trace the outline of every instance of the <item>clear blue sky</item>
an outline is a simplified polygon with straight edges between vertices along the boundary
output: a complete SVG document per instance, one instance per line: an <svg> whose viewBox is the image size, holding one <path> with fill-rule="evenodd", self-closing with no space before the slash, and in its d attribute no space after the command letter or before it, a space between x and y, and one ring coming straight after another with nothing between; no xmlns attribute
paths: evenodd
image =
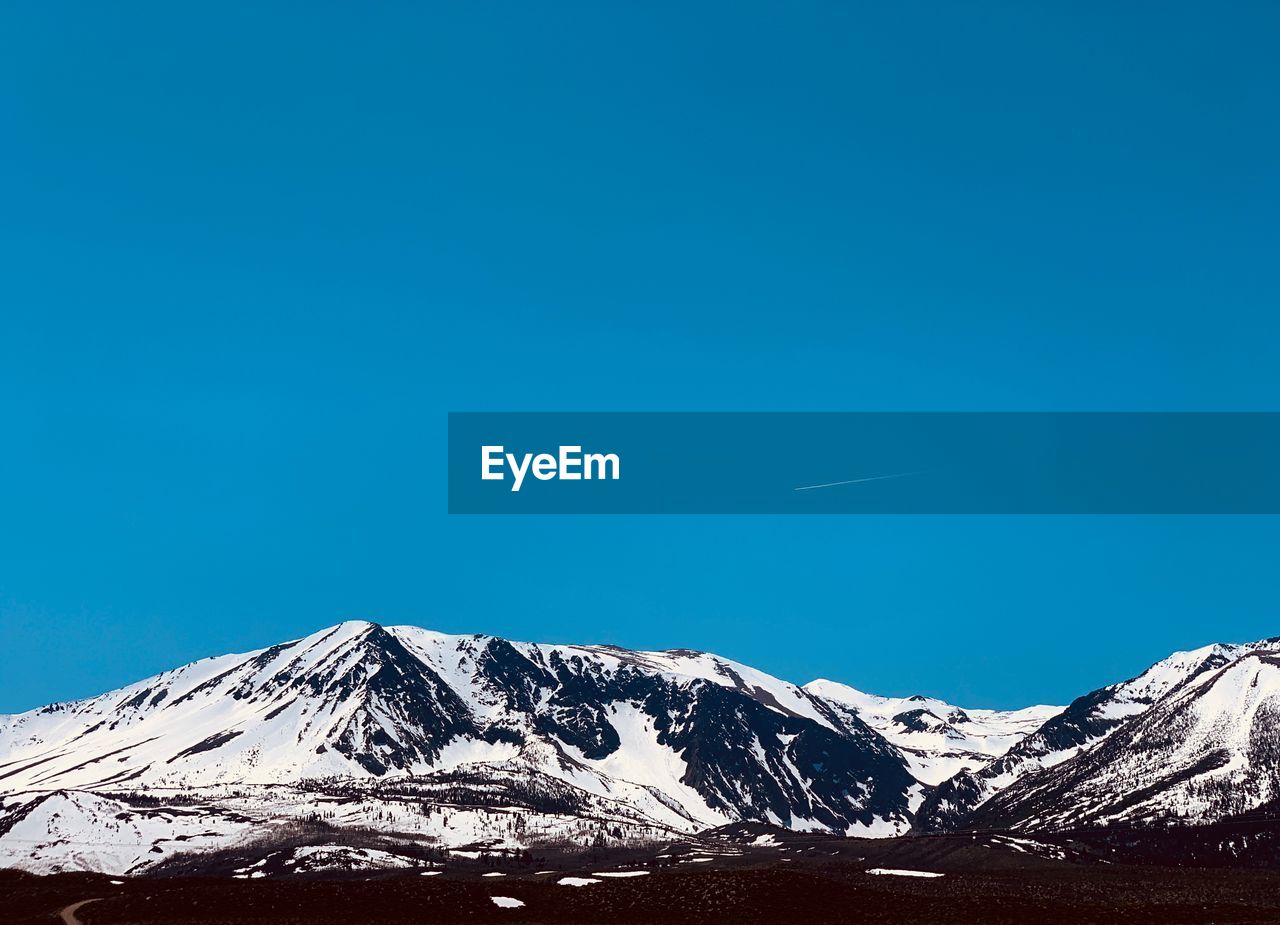
<svg viewBox="0 0 1280 925"><path fill-rule="evenodd" d="M352 616L526 639L708 648L800 682L822 675L885 693L929 692L976 706L1057 701L1134 672L1173 648L1280 633L1276 566L1280 526L1275 518L452 518L445 514L444 441L447 410L1280 410L1280 126L1276 4L745 4L102 4L6 4L0 28L0 712L98 692L204 655L263 646Z"/></svg>

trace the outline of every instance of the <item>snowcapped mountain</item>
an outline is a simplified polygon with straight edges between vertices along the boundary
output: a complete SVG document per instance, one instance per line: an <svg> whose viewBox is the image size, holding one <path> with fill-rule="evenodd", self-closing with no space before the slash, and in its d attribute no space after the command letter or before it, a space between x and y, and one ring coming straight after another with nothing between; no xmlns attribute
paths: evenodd
<svg viewBox="0 0 1280 925"><path fill-rule="evenodd" d="M326 782L343 781L346 789L376 783L380 801L392 785L426 792L481 786L498 806L523 805L544 815L611 820L635 829L691 832L741 819L852 834L891 834L907 830L921 789L899 751L856 717L836 711L801 688L717 656L687 651L648 653L598 646L542 646L482 636L449 636L421 629L349 622L293 642L246 654L205 659L101 696L0 719L0 793L10 794L0 819L0 845L46 804L49 791L83 791L111 801L123 793L177 789L211 795L227 811L226 792L247 793L245 788L302 787L311 795ZM99 816L91 800L78 798L71 812Z"/></svg>
<svg viewBox="0 0 1280 925"><path fill-rule="evenodd" d="M766 823L803 831L873 836L977 827L1029 830L1151 820L1213 821L1280 802L1280 640L1207 647L1170 656L1135 678L1089 693L1067 706L1006 711L968 710L929 697L884 698L825 680L799 687L730 660L694 651L637 652L606 646L542 645L350 621L264 650L201 660L101 696L0 718L0 865L42 871L85 869L125 874L268 845L277 865L316 865L327 859L413 867L443 852L510 851L533 845L649 844L735 823ZM363 833L360 845L335 840L334 832Z"/></svg>
<svg viewBox="0 0 1280 925"><path fill-rule="evenodd" d="M920 831L944 831L968 827L976 809L1023 777L1066 762L1091 749L1129 721L1149 711L1153 705L1193 685L1199 679L1248 653L1276 649L1280 638L1242 644L1216 644L1170 655L1134 678L1090 692L1076 700L998 758L980 769L961 771L929 793L918 812L915 827Z"/></svg>
<svg viewBox="0 0 1280 925"><path fill-rule="evenodd" d="M865 693L837 682L818 680L804 685L804 690L824 700L840 715L857 717L902 751L912 775L923 783L935 786L962 771L973 771L984 767L1035 731L1065 708L1056 706L1035 706L1013 711L960 708L940 700L917 695L905 698L889 698Z"/></svg>
<svg viewBox="0 0 1280 925"><path fill-rule="evenodd" d="M1201 670L1170 686L1156 703L1114 731L1095 747L1040 774L1025 775L979 808L969 821L975 826L1020 829L1062 829L1087 825L1176 820L1212 821L1246 813L1280 800L1280 645L1267 649L1214 647L1214 667Z"/></svg>

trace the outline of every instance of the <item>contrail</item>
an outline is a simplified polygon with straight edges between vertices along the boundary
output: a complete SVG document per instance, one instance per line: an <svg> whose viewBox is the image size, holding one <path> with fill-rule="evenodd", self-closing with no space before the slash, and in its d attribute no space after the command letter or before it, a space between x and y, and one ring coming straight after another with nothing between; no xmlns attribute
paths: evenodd
<svg viewBox="0 0 1280 925"><path fill-rule="evenodd" d="M917 474L917 472L903 472L894 474L867 477L812 485L803 486L794 488L793 491L804 491L872 481L898 478Z"/></svg>

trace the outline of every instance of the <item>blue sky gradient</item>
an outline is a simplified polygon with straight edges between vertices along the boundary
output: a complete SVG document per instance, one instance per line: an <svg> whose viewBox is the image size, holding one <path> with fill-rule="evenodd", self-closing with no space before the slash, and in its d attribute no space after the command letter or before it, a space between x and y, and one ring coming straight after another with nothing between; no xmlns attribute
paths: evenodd
<svg viewBox="0 0 1280 925"><path fill-rule="evenodd" d="M1052 10L1013 4L397 4L46 4L7 5L0 31L0 712L91 694L204 655L258 647L351 617L529 639L711 649L799 682L822 675L883 694L932 693L978 707L1058 701L1132 673L1174 648L1277 634L1277 518L450 518L445 512L445 412L459 410L1280 410L1280 215L1279 10L1274 4L1131 4Z"/></svg>

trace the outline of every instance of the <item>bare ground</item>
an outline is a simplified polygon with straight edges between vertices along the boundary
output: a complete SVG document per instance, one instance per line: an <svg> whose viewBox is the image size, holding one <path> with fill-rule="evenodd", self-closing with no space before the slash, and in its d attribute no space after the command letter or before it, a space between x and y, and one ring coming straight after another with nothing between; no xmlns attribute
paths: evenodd
<svg viewBox="0 0 1280 925"><path fill-rule="evenodd" d="M429 877L402 875L375 878L242 880L210 877L138 878L116 885L99 875L65 874L43 877L0 871L0 919L7 923L56 923L65 907L91 897L104 897L74 911L82 925L242 925L249 923L333 925L481 922L526 923L751 923L778 922L1081 923L1256 923L1280 921L1280 872L1070 865L986 872L952 872L934 880L872 875L850 862L835 860L754 867L658 870L644 877L608 880L582 887L558 885L562 874L511 873L501 878L484 878L478 873ZM493 904L492 895L522 900L524 907L508 909Z"/></svg>

